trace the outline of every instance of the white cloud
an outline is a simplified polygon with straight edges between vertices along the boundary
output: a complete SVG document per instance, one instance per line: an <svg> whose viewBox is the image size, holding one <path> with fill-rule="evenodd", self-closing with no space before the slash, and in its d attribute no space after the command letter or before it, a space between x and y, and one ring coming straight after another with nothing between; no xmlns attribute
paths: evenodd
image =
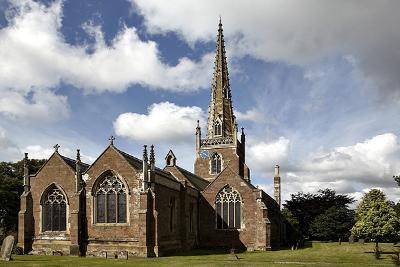
<svg viewBox="0 0 400 267"><path fill-rule="evenodd" d="M70 45L65 41L61 32L62 20L62 1L56 1L47 7L42 4L26 0L13 2L18 11L10 20L8 26L0 30L0 56L2 60L0 64L0 88L9 88L21 90L29 90L33 87L57 87L61 81L89 91L114 91L121 92L126 90L130 85L134 84L174 91L196 90L201 87L208 86L209 81L208 77L212 68L212 54L207 54L198 62L194 62L187 58L181 58L177 65L173 66L163 63L157 45L154 41L142 41L137 34L135 28L123 27L112 41L110 45L106 45L100 27L88 23L82 26L96 41L91 45ZM88 49L93 50L89 54Z"/></svg>
<svg viewBox="0 0 400 267"><path fill-rule="evenodd" d="M354 145L334 148L328 151L319 152L312 155L300 164L301 172L306 173L303 178L315 179L312 177L318 177L319 181L339 180L343 179L374 186L381 185L387 185L393 183L392 176L400 171L400 145L398 141L398 137L392 133L386 133L363 141Z"/></svg>
<svg viewBox="0 0 400 267"><path fill-rule="evenodd" d="M31 93L31 95L11 90L0 90L0 112L10 118L21 119L19 118L28 119L39 119L42 121L53 121L63 119L69 117L69 107L66 96L58 95L49 90L36 90Z"/></svg>
<svg viewBox="0 0 400 267"><path fill-rule="evenodd" d="M281 171L282 181L282 194L283 199L289 199L291 194L299 191L308 192L316 192L320 189L329 188L333 189L340 193L348 194L358 200L363 193L372 188L380 187L387 195L390 200L399 201L400 188L395 183L392 177L400 172L400 144L397 136L392 133L385 133L352 145L347 146L335 147L331 149L312 153L307 157L296 162L290 162L288 155L290 141L282 137L272 142L268 143L253 140L247 151L248 165L258 174L267 179L261 184L272 192L270 186L264 185L265 181L272 182L274 164L278 163L282 165Z"/></svg>
<svg viewBox="0 0 400 267"><path fill-rule="evenodd" d="M194 135L197 120L205 121L203 112L201 108L195 106L189 107L182 107L169 102L162 102L151 105L148 109L148 114L128 113L120 114L114 123L114 128L117 135L131 138L135 140L147 142L172 142L176 143L185 142L194 142Z"/></svg>
<svg viewBox="0 0 400 267"><path fill-rule="evenodd" d="M262 122L263 120L263 114L256 109L254 108L253 108L243 112L241 112L237 110L234 111L234 113L238 121L244 121L249 120L247 121Z"/></svg>
<svg viewBox="0 0 400 267"><path fill-rule="evenodd" d="M192 44L198 41L213 41L216 34L216 27L218 16L222 15L228 47L234 55L249 55L259 59L271 61L281 61L297 64L308 64L320 60L325 57L337 54L351 55L356 58L366 76L376 78L381 84L381 89L400 89L400 56L398 49L400 42L400 32L398 31L400 2L395 0L389 1L380 1L368 0L360 2L356 0L346 1L325 1L313 0L307 1L285 0L281 1L269 0L239 1L217 1L207 0L199 2L175 0L170 1L140 0L131 0L135 9L144 16L146 25L149 31L154 33L177 32L183 39Z"/></svg>
<svg viewBox="0 0 400 267"><path fill-rule="evenodd" d="M290 141L284 137L280 137L280 138L267 143L262 141L256 140L249 140L248 144L248 148L246 150L247 159L246 161L251 169L261 173L264 177L268 176L271 177L271 175L274 171L274 166L277 164L281 165L285 165L288 159Z"/></svg>
<svg viewBox="0 0 400 267"><path fill-rule="evenodd" d="M83 27L89 35L93 36L95 40L93 44L72 45L66 42L61 32L63 11L63 1L58 1L45 5L35 1L26 0L16 1L10 1L13 8L7 11L8 25L0 29L0 97L1 103L0 112L12 117L29 119L36 118L46 119L55 114L59 114L58 118L64 118L68 116L68 104L65 96L57 95L55 90L61 82L75 86L89 92L102 92L106 91L123 92L130 86L136 84L152 88L179 92L196 90L203 87L208 87L213 61L212 54L205 54L199 61L195 62L185 57L180 58L177 64L173 66L164 63L155 42L141 40L137 34L136 29L123 26L108 46L104 40L101 27L86 23Z"/></svg>

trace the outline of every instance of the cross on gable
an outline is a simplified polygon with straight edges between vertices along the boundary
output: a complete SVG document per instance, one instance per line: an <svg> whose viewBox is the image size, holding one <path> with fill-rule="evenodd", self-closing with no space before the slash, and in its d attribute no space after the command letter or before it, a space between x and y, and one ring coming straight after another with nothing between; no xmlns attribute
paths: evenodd
<svg viewBox="0 0 400 267"><path fill-rule="evenodd" d="M113 145L113 140L114 142L115 138L113 135L111 135L108 140L110 141L110 145Z"/></svg>
<svg viewBox="0 0 400 267"><path fill-rule="evenodd" d="M58 144L54 145L53 147L55 150L55 152L58 152L58 150L60 147L60 145Z"/></svg>

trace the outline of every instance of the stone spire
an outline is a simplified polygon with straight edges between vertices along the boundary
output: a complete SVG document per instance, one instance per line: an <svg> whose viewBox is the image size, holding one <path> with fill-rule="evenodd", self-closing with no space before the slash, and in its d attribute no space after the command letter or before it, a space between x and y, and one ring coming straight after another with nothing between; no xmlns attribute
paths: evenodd
<svg viewBox="0 0 400 267"><path fill-rule="evenodd" d="M233 112L230 87L228 74L228 70L223 33L222 24L220 19L218 31L214 72L211 87L211 97L208 118L208 127L207 138L224 137L233 137L235 129L235 119Z"/></svg>

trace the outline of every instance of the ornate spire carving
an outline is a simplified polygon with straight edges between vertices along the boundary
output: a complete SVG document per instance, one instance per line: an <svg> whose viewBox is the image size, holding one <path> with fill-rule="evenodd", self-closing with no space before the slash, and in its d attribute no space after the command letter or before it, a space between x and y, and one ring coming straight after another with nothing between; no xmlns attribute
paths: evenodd
<svg viewBox="0 0 400 267"><path fill-rule="evenodd" d="M208 129L207 138L222 137L233 137L235 129L235 118L233 114L231 95L228 71L222 24L220 19L218 31L214 72L211 87L211 97L208 118Z"/></svg>

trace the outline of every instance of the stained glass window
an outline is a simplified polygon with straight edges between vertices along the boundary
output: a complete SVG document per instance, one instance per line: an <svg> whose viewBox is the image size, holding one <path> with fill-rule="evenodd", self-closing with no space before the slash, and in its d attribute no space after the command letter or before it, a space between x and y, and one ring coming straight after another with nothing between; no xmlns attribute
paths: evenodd
<svg viewBox="0 0 400 267"><path fill-rule="evenodd" d="M226 186L217 194L216 199L216 225L217 229L241 229L241 197L238 191L233 188L229 186Z"/></svg>
<svg viewBox="0 0 400 267"><path fill-rule="evenodd" d="M95 213L96 223L127 223L126 192L126 187L119 178L113 175L108 175L99 183L95 191L95 206L96 208Z"/></svg>
<svg viewBox="0 0 400 267"><path fill-rule="evenodd" d="M42 202L42 227L43 231L66 231L66 210L67 204L66 199L64 195L56 186L48 191Z"/></svg>

